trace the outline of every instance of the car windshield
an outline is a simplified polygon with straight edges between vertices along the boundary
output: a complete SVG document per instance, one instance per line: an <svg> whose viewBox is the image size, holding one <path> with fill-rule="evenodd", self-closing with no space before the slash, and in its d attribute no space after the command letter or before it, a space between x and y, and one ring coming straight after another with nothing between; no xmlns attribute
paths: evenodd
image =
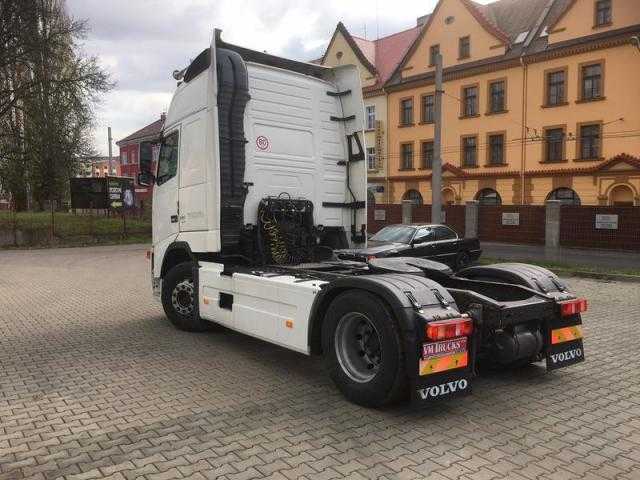
<svg viewBox="0 0 640 480"><path fill-rule="evenodd" d="M415 231L415 228L407 226L388 226L376 233L370 240L374 241L402 243L408 244L410 241Z"/></svg>

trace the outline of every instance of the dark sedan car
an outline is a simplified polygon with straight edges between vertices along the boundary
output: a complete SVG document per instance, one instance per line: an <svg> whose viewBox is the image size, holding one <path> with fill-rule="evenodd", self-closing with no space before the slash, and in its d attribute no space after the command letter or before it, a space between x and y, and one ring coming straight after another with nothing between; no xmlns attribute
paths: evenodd
<svg viewBox="0 0 640 480"><path fill-rule="evenodd" d="M335 252L342 259L365 260L372 258L395 257L419 257L441 262L446 264L457 270L465 267L480 257L481 251L478 238L460 238L456 232L446 225L427 224L423 225L392 225L384 227L369 239L367 248L342 250Z"/></svg>

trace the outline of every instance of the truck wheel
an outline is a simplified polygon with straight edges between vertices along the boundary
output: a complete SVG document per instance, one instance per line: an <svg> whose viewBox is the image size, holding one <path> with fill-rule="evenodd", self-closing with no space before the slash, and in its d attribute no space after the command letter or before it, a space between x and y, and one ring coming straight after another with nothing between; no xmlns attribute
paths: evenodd
<svg viewBox="0 0 640 480"><path fill-rule="evenodd" d="M460 270L467 267L471 264L471 258L468 252L463 251L458 254L456 258L456 262L455 267L456 270Z"/></svg>
<svg viewBox="0 0 640 480"><path fill-rule="evenodd" d="M205 321L194 315L197 298L193 280L193 262L183 262L173 267L165 276L162 283L162 304L166 315L174 326L181 330L190 331L204 331L208 329L208 322Z"/></svg>
<svg viewBox="0 0 640 480"><path fill-rule="evenodd" d="M330 304L322 326L322 343L325 366L330 377L345 397L357 404L368 407L379 407L402 399L408 391L408 381L405 369L404 354L397 324L388 307L377 297L367 292L353 290L341 294Z"/></svg>

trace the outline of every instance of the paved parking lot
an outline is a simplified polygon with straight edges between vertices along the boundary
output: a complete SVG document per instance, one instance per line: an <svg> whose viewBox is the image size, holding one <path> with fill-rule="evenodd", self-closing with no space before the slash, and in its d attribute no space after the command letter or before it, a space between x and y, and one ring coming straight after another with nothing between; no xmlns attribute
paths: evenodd
<svg viewBox="0 0 640 480"><path fill-rule="evenodd" d="M255 478L308 479L352 478L507 479L640 478L640 285L571 279L574 289L589 298L591 311L585 316L587 362L549 375L537 366L514 372L486 374L476 381L474 395L415 413L403 405L380 411L363 409L346 402L322 373L320 362L234 333L190 334L174 330L165 320L160 307L151 296L142 246L0 252L0 479L74 478L81 479Z"/></svg>

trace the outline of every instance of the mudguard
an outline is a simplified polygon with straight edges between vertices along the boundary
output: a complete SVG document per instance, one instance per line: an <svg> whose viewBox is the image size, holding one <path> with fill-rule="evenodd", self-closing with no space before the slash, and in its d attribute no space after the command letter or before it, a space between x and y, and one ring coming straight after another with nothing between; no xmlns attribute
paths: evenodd
<svg viewBox="0 0 640 480"><path fill-rule="evenodd" d="M471 393L472 362L468 361L460 368L448 366L441 370L436 368L435 373L427 373L421 365L424 361L423 348L425 341L425 326L429 321L460 318L461 314L452 296L442 285L421 275L403 274L380 274L380 275L345 277L334 280L327 284L317 296L312 309L310 335L309 341L313 351L318 352L318 346L314 347L314 338L318 338L324 313L334 297L345 290L358 289L370 292L380 297L389 305L398 322L404 346L406 371L410 380L412 404L420 405L433 401ZM471 340L462 347L470 360L475 354L471 347Z"/></svg>
<svg viewBox="0 0 640 480"><path fill-rule="evenodd" d="M456 276L471 279L496 281L524 286L546 294L555 292L564 293L568 293L568 286L554 273L544 268L534 265L519 263L502 263L484 266L475 266L464 269L456 273Z"/></svg>
<svg viewBox="0 0 640 480"><path fill-rule="evenodd" d="M548 370L553 370L574 364L584 360L584 352L582 332L582 321L580 313L563 317L561 313L561 303L577 298L569 291L568 286L552 272L539 266L519 263L504 263L485 266L476 266L459 271L456 276L470 279L494 281L522 285L545 294L556 301L556 311L552 318L545 318L543 322L545 342L544 355Z"/></svg>

